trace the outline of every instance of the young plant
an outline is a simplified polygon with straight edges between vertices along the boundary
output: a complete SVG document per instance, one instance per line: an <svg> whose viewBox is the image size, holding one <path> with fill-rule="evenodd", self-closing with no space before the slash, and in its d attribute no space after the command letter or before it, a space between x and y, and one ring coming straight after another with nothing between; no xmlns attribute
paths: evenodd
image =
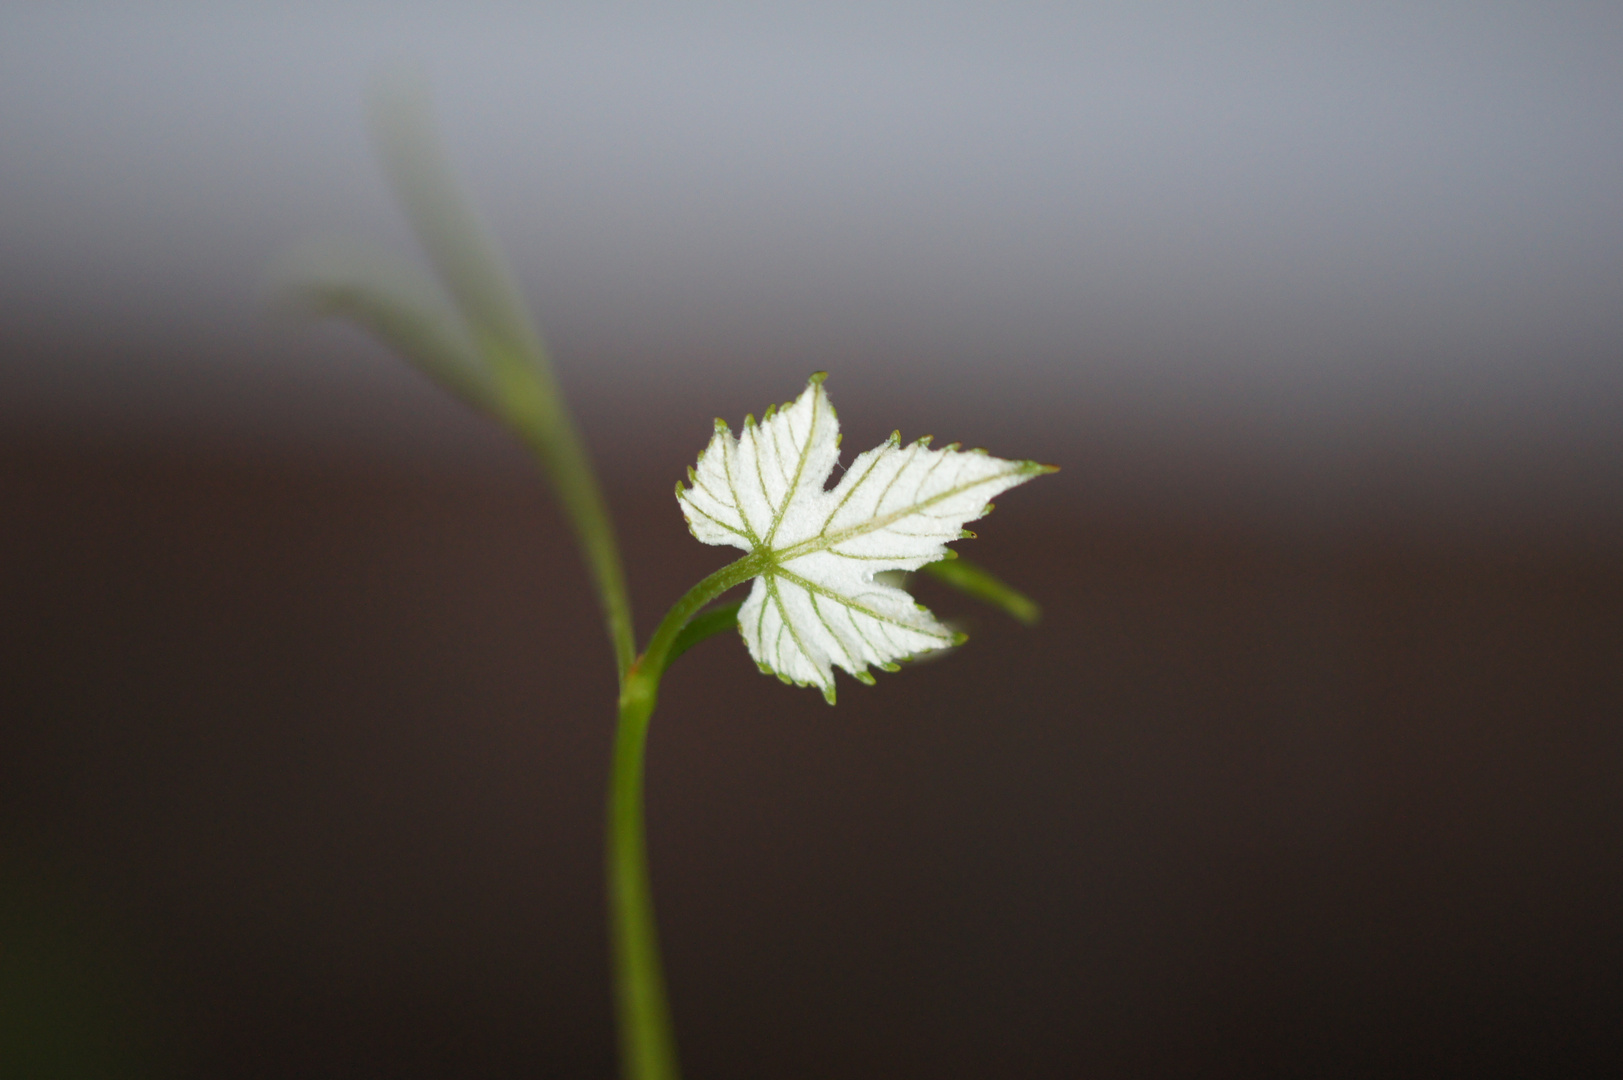
<svg viewBox="0 0 1623 1080"><path fill-rule="evenodd" d="M309 311L353 318L461 397L497 418L531 447L555 489L591 573L617 660L619 717L609 787L607 842L608 906L622 1071L627 1080L674 1080L679 1070L659 954L644 840L643 777L646 736L664 672L683 652L701 640L736 627L759 669L795 685L817 687L831 706L836 699L835 666L872 685L870 666L893 672L900 661L963 642L894 581L895 573L922 570L1029 623L1038 617L1037 605L943 545L973 535L962 527L992 509L988 499L1055 467L992 457L983 450L930 449L928 437L903 446L899 434L857 456L831 490L824 486L838 463L840 430L819 372L793 402L767 409L760 423L747 416L737 438L721 420L676 497L693 535L703 543L736 547L746 553L693 586L662 619L645 649L638 653L615 532L592 467L557 386L539 335L493 242L455 184L420 89L395 89L374 99L372 127L386 174L449 298L431 278L400 264L344 249L311 250L284 269L294 294ZM745 601L710 606L731 588L754 581Z"/></svg>

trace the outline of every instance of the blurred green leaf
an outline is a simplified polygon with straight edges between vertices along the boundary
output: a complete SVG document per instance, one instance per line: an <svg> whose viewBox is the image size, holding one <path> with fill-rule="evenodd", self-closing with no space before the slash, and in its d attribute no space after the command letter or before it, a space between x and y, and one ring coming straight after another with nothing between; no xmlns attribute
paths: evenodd
<svg viewBox="0 0 1623 1080"><path fill-rule="evenodd" d="M525 363L552 387L541 339L520 292L489 229L463 192L436 126L425 80L398 74L379 82L370 99L370 125L385 177L393 189L433 267L456 302L480 348Z"/></svg>
<svg viewBox="0 0 1623 1080"><path fill-rule="evenodd" d="M278 267L279 291L287 304L313 316L341 316L355 321L463 399L485 411L495 411L494 394L489 377L457 314L437 283L409 263L349 246L311 245L295 251Z"/></svg>
<svg viewBox="0 0 1623 1080"><path fill-rule="evenodd" d="M1034 625L1041 619L1041 607L1034 600L1013 588L980 566L960 557L942 560L925 565L921 570L973 597L1000 609L1026 625Z"/></svg>

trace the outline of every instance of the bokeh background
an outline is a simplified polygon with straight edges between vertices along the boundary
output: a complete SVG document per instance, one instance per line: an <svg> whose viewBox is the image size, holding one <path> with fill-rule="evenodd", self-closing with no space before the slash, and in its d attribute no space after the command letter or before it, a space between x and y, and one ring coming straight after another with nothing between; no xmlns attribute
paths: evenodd
<svg viewBox="0 0 1623 1080"><path fill-rule="evenodd" d="M675 5L11 5L0 24L0 1073L19 1076L610 1076L613 1066L599 859L613 673L592 600L543 487L515 445L355 331L268 315L266 271L295 242L340 237L413 250L370 155L362 103L371 80L402 65L428 77L452 152L534 303L620 519L642 633L686 586L727 557L690 539L669 494L720 414L736 423L825 369L853 453L896 429L1061 464L1062 473L1006 495L967 551L1047 605L1036 632L923 582L920 597L973 633L958 655L822 699L759 677L735 641L707 642L670 674L650 747L650 839L677 1024L693 1077L1565 1075L1623 1064L1623 13L1617 4L690 4Z"/></svg>

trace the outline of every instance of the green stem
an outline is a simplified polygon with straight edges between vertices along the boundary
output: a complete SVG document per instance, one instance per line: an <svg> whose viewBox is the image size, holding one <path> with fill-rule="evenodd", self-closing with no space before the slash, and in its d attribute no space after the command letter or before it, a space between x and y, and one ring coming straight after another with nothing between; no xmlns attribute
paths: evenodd
<svg viewBox="0 0 1623 1080"><path fill-rule="evenodd" d="M678 1080L679 1068L658 943L647 860L644 814L644 764L647 731L656 695L643 679L631 678L622 693L609 791L607 853L609 914L623 1080Z"/></svg>
<svg viewBox="0 0 1623 1080"><path fill-rule="evenodd" d="M633 667L633 673L643 677L652 677L655 689L665 669L674 657L673 648L685 627L704 608L722 594L762 573L768 561L763 555L751 554L721 568L696 584L667 612L650 640L648 647Z"/></svg>
<svg viewBox="0 0 1623 1080"><path fill-rule="evenodd" d="M658 943L646 849L644 803L644 766L647 734L664 670L673 656L672 647L688 622L716 597L760 572L761 558L749 555L715 572L689 590L667 613L650 641L648 650L631 665L623 679L608 801L607 885L623 1080L678 1080L679 1068Z"/></svg>
<svg viewBox="0 0 1623 1080"><path fill-rule="evenodd" d="M715 597L759 572L762 561L750 555L705 578L670 609L641 658L635 658L633 621L615 532L588 454L561 395L543 344L510 273L474 208L461 194L434 128L422 87L383 87L374 99L373 124L385 170L423 246L467 325L457 329L394 284L342 275L311 290L326 309L353 314L468 399L492 408L533 450L551 480L593 578L614 647L620 683L619 716L609 790L607 860L610 926L624 1080L676 1080L679 1072L658 947L647 861L644 814L644 765L647 734L663 672L672 658L701 637L680 638L681 630Z"/></svg>
<svg viewBox="0 0 1623 1080"><path fill-rule="evenodd" d="M498 387L497 405L508 425L531 447L551 481L593 579L615 651L617 672L623 684L635 652L631 607L612 520L589 457L548 365L535 361L526 364L511 358L497 343L482 342Z"/></svg>

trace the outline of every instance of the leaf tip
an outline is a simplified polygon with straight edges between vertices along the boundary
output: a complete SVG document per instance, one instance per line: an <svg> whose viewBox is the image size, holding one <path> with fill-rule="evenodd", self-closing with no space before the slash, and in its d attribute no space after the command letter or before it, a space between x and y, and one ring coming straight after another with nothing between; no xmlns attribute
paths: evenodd
<svg viewBox="0 0 1623 1080"><path fill-rule="evenodd" d="M969 640L969 634L956 630L953 634L952 644L955 646L961 646Z"/></svg>
<svg viewBox="0 0 1623 1080"><path fill-rule="evenodd" d="M915 439L916 444L927 449L934 435L925 435L916 440Z"/></svg>
<svg viewBox="0 0 1623 1080"><path fill-rule="evenodd" d="M779 408L779 405L773 404L767 407L762 416L762 423L769 421L775 416Z"/></svg>
<svg viewBox="0 0 1623 1080"><path fill-rule="evenodd" d="M831 706L836 705L836 690L831 678L829 683L822 685L821 689L825 701Z"/></svg>
<svg viewBox="0 0 1623 1080"><path fill-rule="evenodd" d="M877 684L877 681L871 673L865 670L859 672L853 673L853 677L859 682L868 686L873 686Z"/></svg>
<svg viewBox="0 0 1623 1080"><path fill-rule="evenodd" d="M725 420L719 417L714 420L714 431L717 433L730 433L730 429Z"/></svg>
<svg viewBox="0 0 1623 1080"><path fill-rule="evenodd" d="M902 666L893 662L884 662L879 665L880 669L890 673L899 672Z"/></svg>
<svg viewBox="0 0 1623 1080"><path fill-rule="evenodd" d="M828 377L826 370L812 373L808 380L808 386L820 386Z"/></svg>
<svg viewBox="0 0 1623 1080"><path fill-rule="evenodd" d="M889 444L894 447L901 445L901 434L899 429L893 431L888 440Z"/></svg>
<svg viewBox="0 0 1623 1080"><path fill-rule="evenodd" d="M960 529L959 539L977 539L977 534L970 530L966 529Z"/></svg>

